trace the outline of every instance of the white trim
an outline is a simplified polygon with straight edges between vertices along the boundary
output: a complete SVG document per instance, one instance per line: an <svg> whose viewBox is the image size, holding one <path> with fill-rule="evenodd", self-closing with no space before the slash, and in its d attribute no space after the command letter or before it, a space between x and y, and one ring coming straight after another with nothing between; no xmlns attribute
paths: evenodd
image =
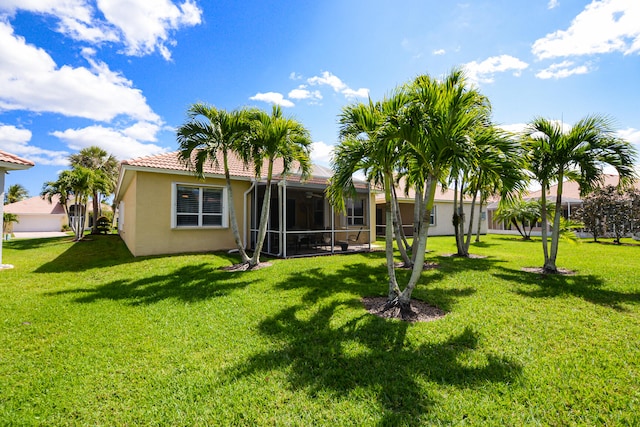
<svg viewBox="0 0 640 427"><path fill-rule="evenodd" d="M184 182L172 182L171 195L171 229L177 230L194 229L225 229L229 227L229 211L228 207L229 203L226 186L221 185L199 184ZM199 201L199 211L202 212L202 188L218 189L223 191L221 200L222 204L222 224L219 226L204 225L192 226L177 226L177 187L179 186L189 187L199 189L200 194Z"/></svg>

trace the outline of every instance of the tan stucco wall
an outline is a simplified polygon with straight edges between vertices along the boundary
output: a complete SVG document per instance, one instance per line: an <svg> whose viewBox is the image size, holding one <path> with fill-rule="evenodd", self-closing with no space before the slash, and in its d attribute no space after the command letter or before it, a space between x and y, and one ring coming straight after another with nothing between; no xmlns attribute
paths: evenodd
<svg viewBox="0 0 640 427"><path fill-rule="evenodd" d="M204 182L193 177L185 175L174 175L137 171L135 181L130 185L124 198L125 204L125 210L124 239L134 256L175 253L211 251L232 249L236 247L230 227L218 228L187 229L171 228L172 207L171 202L173 183L178 183L200 185L214 185L225 186L224 180L207 178ZM243 196L245 191L249 189L251 183L247 181L236 181L233 185L234 203L241 237L243 233ZM133 191L135 202L128 201L128 195ZM130 232L130 227L135 227L135 232Z"/></svg>
<svg viewBox="0 0 640 427"><path fill-rule="evenodd" d="M124 206L124 212L119 212L119 234L127 246L131 253L135 256L136 230L135 223L137 218L136 214L137 186L136 188L137 178L135 174L132 180L121 200Z"/></svg>

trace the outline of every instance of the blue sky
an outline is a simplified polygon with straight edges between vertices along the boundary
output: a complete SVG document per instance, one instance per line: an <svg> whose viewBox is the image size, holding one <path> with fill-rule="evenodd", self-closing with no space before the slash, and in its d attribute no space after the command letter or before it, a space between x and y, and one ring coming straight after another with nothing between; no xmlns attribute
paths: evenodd
<svg viewBox="0 0 640 427"><path fill-rule="evenodd" d="M446 2L433 0L411 1L341 1L303 2L297 1L109 0L0 0L0 148L36 162L31 170L13 172L6 177L6 186L16 183L24 185L32 196L38 194L45 180L54 180L67 165L67 156L93 144L101 146L121 160L176 150L175 128L184 122L187 108L199 100L228 110L250 105L270 110L272 102L281 104L286 114L297 118L310 130L314 143L313 160L326 165L338 135L337 117L342 107L352 102L381 98L397 86L423 73L438 77L455 67L463 67L492 103L494 122L514 131L538 115L570 124L591 113L611 115L620 135L640 147L640 0L507 0Z"/></svg>

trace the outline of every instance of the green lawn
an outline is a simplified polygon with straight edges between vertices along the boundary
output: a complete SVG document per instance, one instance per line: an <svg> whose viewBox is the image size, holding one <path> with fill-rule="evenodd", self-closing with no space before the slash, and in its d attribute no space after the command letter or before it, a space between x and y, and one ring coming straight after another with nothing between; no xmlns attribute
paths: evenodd
<svg viewBox="0 0 640 427"><path fill-rule="evenodd" d="M0 425L457 425L640 425L640 247L603 244L561 244L559 266L576 271L574 276L543 277L520 269L543 264L540 241L524 242L512 236L488 236L470 252L488 256L483 259L460 259L441 256L456 249L452 237L430 238L428 260L441 264L439 269L427 271L413 296L435 304L449 313L444 319L415 325L370 316L362 307L360 297L386 294L386 271L383 253L273 261L271 268L245 273L228 273L218 269L235 261L225 253L132 258L117 236L90 236L88 241L73 244L69 238L4 242L4 261L17 267L0 272Z"/></svg>

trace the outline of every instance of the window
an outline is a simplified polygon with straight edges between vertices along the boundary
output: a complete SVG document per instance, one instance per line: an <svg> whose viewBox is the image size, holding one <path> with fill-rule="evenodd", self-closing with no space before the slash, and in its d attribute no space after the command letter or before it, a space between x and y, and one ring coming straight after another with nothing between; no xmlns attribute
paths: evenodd
<svg viewBox="0 0 640 427"><path fill-rule="evenodd" d="M361 199L353 200L351 199L347 200L347 225L365 225L365 199Z"/></svg>
<svg viewBox="0 0 640 427"><path fill-rule="evenodd" d="M436 206L433 206L431 211L430 214L430 221L429 225L431 226L435 226L436 224Z"/></svg>
<svg viewBox="0 0 640 427"><path fill-rule="evenodd" d="M226 189L221 187L193 186L176 184L174 188L175 201L173 217L173 227L227 227L226 202Z"/></svg>

